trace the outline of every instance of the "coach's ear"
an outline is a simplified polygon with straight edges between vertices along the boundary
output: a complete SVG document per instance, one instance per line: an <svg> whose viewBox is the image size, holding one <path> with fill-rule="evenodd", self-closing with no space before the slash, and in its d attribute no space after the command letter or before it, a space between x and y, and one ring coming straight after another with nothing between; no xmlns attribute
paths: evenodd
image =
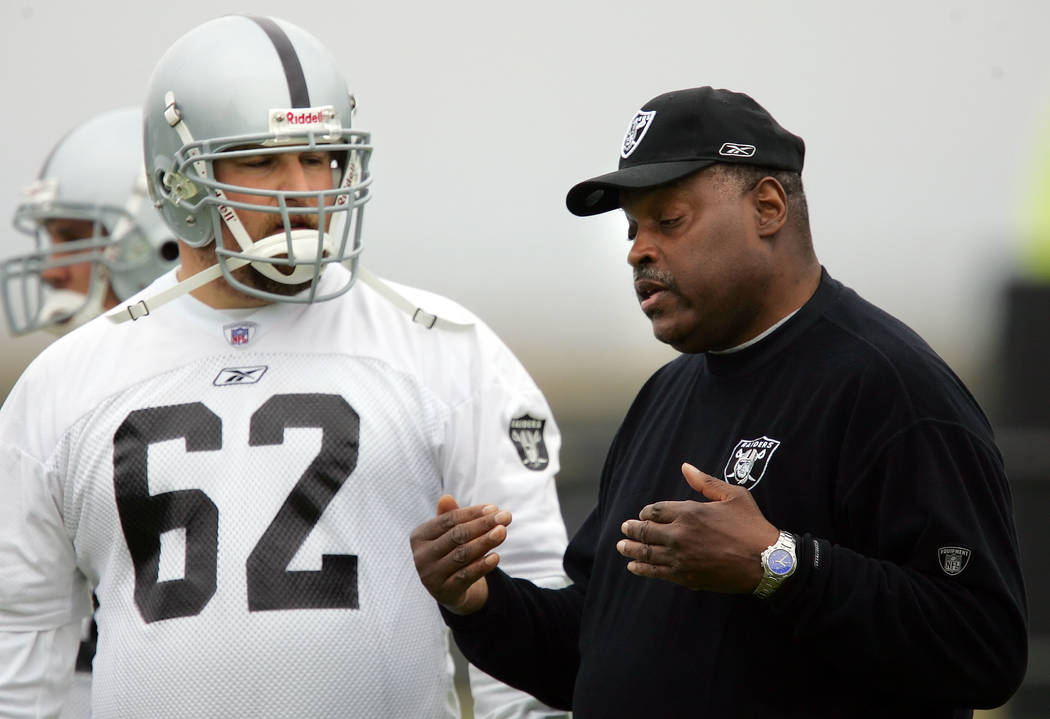
<svg viewBox="0 0 1050 719"><path fill-rule="evenodd" d="M787 219L787 205L786 192L780 183L774 178L769 175L760 180L751 192L755 208L758 235L764 238L773 236L783 227Z"/></svg>

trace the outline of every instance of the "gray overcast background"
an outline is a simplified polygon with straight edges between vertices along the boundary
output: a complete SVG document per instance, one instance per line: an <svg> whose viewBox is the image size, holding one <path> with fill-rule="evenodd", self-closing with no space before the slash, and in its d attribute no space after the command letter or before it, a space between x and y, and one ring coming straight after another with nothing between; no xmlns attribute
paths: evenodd
<svg viewBox="0 0 1050 719"><path fill-rule="evenodd" d="M668 90L707 83L750 93L807 143L806 181L817 251L831 273L916 328L971 383L977 382L995 341L1001 288L1014 269L1023 226L1022 203L1036 161L1035 150L1050 107L1050 3L1039 0L897 0L858 4L839 0L723 2L687 1L533 0L529 2L158 2L5 0L0 6L2 76L0 220L8 222L22 187L35 177L49 147L73 125L101 111L141 102L152 66L172 41L200 22L231 11L276 15L316 34L335 53L359 102L358 126L373 131L374 198L366 212L364 261L375 273L451 296L474 310L506 339L546 391L557 413L582 416L601 411L621 413L642 380L673 353L655 341L631 291L624 222L619 213L592 219L574 218L564 208L564 192L577 181L614 168L626 123L645 100ZM0 397L46 338L12 339L0 333ZM3 255L22 248L27 240L9 229L0 241Z"/></svg>

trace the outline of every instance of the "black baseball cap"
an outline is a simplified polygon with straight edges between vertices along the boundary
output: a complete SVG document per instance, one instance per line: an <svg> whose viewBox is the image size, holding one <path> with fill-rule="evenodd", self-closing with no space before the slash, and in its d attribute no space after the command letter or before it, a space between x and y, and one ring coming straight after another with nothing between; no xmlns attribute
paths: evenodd
<svg viewBox="0 0 1050 719"><path fill-rule="evenodd" d="M581 216L600 214L620 207L619 193L620 189L641 189L665 184L716 163L746 164L802 173L805 149L803 140L780 126L764 108L746 94L705 86L665 93L650 100L633 117L624 138L617 171L598 176L575 185L567 194L566 203L571 213Z"/></svg>

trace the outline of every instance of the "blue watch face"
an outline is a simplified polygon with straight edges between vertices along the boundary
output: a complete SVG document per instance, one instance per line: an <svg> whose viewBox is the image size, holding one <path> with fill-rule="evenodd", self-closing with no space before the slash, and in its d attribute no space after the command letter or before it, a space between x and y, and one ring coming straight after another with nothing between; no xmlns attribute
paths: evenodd
<svg viewBox="0 0 1050 719"><path fill-rule="evenodd" d="M770 553L767 563L770 572L775 575L781 576L790 572L793 566L794 561L791 555L787 550L779 548Z"/></svg>

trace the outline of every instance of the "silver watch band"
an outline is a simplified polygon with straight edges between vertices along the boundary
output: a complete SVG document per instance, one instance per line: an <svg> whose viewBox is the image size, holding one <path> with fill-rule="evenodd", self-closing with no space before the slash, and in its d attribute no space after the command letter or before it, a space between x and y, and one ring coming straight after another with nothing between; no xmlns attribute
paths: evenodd
<svg viewBox="0 0 1050 719"><path fill-rule="evenodd" d="M761 561L763 576L753 592L754 595L762 599L767 599L776 591L783 582L795 572L797 564L796 547L796 538L791 532L781 531L777 541L761 553ZM775 563L775 570L771 566L771 561Z"/></svg>

